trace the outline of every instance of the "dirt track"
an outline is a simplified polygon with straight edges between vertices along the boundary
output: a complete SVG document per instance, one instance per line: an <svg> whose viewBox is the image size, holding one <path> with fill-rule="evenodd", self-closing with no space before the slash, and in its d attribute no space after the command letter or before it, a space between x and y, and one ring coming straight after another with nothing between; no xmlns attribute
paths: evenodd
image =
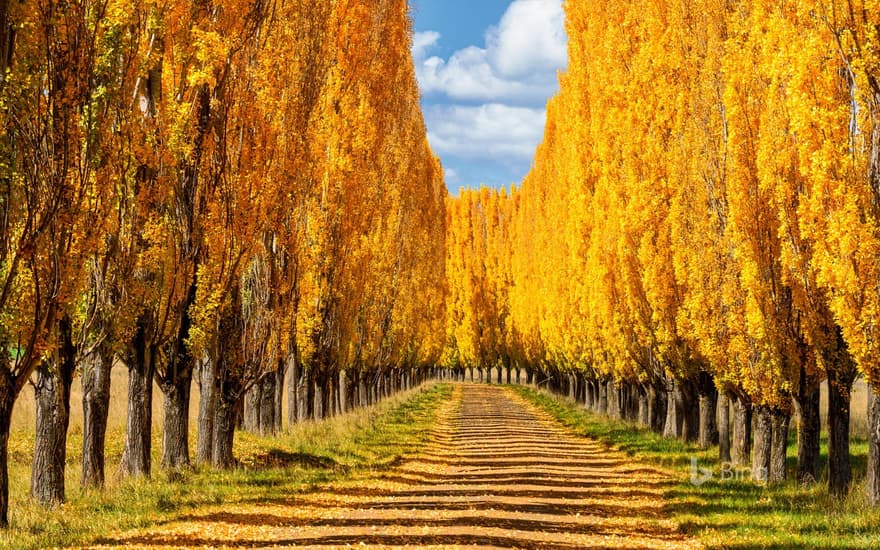
<svg viewBox="0 0 880 550"><path fill-rule="evenodd" d="M230 548L277 547L337 548L341 547L444 548L458 547L575 549L696 548L698 543L678 533L663 517L663 490L670 480L661 472L594 442L574 436L509 390L500 387L470 384L456 387L454 398L443 406L427 447L391 470L278 502L200 512L161 527L122 535L112 542L128 547L171 548L210 547Z"/></svg>

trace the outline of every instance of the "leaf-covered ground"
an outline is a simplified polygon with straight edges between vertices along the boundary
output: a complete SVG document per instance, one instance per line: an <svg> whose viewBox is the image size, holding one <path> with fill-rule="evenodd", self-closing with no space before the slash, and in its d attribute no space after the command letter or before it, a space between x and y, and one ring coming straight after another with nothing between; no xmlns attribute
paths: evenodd
<svg viewBox="0 0 880 550"><path fill-rule="evenodd" d="M452 398L441 407L428 444L420 452L406 457L391 468L363 473L284 498L202 508L156 527L119 533L102 540L98 547L161 548L347 547L352 546L441 548L460 547L502 547L562 549L607 548L696 548L700 544L677 531L676 525L664 517L664 493L672 482L667 473L637 461L602 444L576 436L507 388L472 384L457 386Z"/></svg>

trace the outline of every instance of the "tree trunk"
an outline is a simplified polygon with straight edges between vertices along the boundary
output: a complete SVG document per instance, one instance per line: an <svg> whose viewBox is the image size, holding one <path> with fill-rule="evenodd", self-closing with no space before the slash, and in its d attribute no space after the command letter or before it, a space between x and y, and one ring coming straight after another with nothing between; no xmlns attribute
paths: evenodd
<svg viewBox="0 0 880 550"><path fill-rule="evenodd" d="M814 379L809 382L802 374L800 387L796 399L796 403L798 418L798 438L797 479L799 483L804 484L813 483L818 479L820 470L820 435L821 431L820 412L820 391L818 382Z"/></svg>
<svg viewBox="0 0 880 550"><path fill-rule="evenodd" d="M259 434L266 436L275 434L275 405L276 383L276 372L265 373L258 383L261 387L259 409Z"/></svg>
<svg viewBox="0 0 880 550"><path fill-rule="evenodd" d="M754 480L759 481L768 481L769 477L771 462L772 438L772 420L770 408L764 404L757 407L754 417L754 442L752 462L752 475Z"/></svg>
<svg viewBox="0 0 880 550"><path fill-rule="evenodd" d="M638 424L643 427L650 427L649 403L648 398L648 391L644 385L639 385L637 389L638 396L637 413Z"/></svg>
<svg viewBox="0 0 880 550"><path fill-rule="evenodd" d="M671 438L680 438L682 435L682 420L681 416L682 412L681 392L676 390L679 382L672 380L668 380L666 415L663 436Z"/></svg>
<svg viewBox="0 0 880 550"><path fill-rule="evenodd" d="M105 439L109 409L111 372L114 358L109 346L101 346L98 353L84 367L82 375L83 399L83 441L81 485L86 488L93 487L103 487L105 479Z"/></svg>
<svg viewBox="0 0 880 550"><path fill-rule="evenodd" d="M51 364L42 361L36 372L37 378L35 389L36 415L36 431L31 486L31 497L44 506L54 506L65 501L65 478L66 448L70 411L70 390L75 370L76 348L73 343L71 321L65 316L59 323L59 345Z"/></svg>
<svg viewBox="0 0 880 550"><path fill-rule="evenodd" d="M698 442L700 431L700 417L699 394L696 384L691 380L676 381L677 397L680 402L680 407L682 427L681 426L682 438L688 442Z"/></svg>
<svg viewBox="0 0 880 550"><path fill-rule="evenodd" d="M606 390L607 398L607 409L606 414L613 419L621 419L620 397L618 392L617 385L613 379L607 382Z"/></svg>
<svg viewBox="0 0 880 550"><path fill-rule="evenodd" d="M189 447L189 409L192 380L191 374L187 376L178 376L174 382L169 381L161 385L164 401L164 417L161 464L164 469L176 469L190 466Z"/></svg>
<svg viewBox="0 0 880 550"><path fill-rule="evenodd" d="M200 464L211 464L213 460L213 451L214 421L216 417L216 398L215 363L211 358L202 362L198 370L198 380L200 391L200 395L198 419L198 433L196 453L196 461Z"/></svg>
<svg viewBox="0 0 880 550"><path fill-rule="evenodd" d="M300 420L313 419L314 402L315 396L312 372L310 368L302 368L301 371L299 384L300 404L300 412L299 416Z"/></svg>
<svg viewBox="0 0 880 550"><path fill-rule="evenodd" d="M251 433L258 434L260 431L260 410L262 399L262 385L258 382L250 387L245 393L244 402L243 429Z"/></svg>
<svg viewBox="0 0 880 550"><path fill-rule="evenodd" d="M836 369L828 369L828 454L829 476L829 492L836 495L842 495L848 492L852 477L850 458L849 431L850 423L850 400L853 377L842 373Z"/></svg>
<svg viewBox="0 0 880 550"><path fill-rule="evenodd" d="M699 400L698 441L700 448L707 449L711 446L718 443L719 436L716 418L717 418L717 410L718 392L714 384L712 377L706 372L701 372L699 382Z"/></svg>
<svg viewBox="0 0 880 550"><path fill-rule="evenodd" d="M157 369L156 379L163 394L164 412L163 437L161 463L163 468L172 469L190 466L189 447L189 410L193 373L196 362L186 343L190 336L192 321L190 316L191 306L196 301L197 288L194 274L188 291L186 308L178 329L177 336L170 347L165 346L163 360L164 369Z"/></svg>
<svg viewBox="0 0 880 550"><path fill-rule="evenodd" d="M4 368L5 372L0 373L0 529L5 529L9 527L8 516L9 492L8 457L8 446L11 416L15 400L14 382L5 365Z"/></svg>
<svg viewBox="0 0 880 550"><path fill-rule="evenodd" d="M312 418L316 420L320 420L324 418L325 410L325 401L326 397L324 391L323 375L314 376L313 382L314 390L313 409Z"/></svg>
<svg viewBox="0 0 880 550"><path fill-rule="evenodd" d="M597 412L605 414L608 408L608 401L607 386L604 380L599 380L597 386L598 384L598 393L597 408Z"/></svg>
<svg viewBox="0 0 880 550"><path fill-rule="evenodd" d="M730 394L725 390L719 393L718 402L718 432L719 458L721 462L730 463L731 459L730 409Z"/></svg>
<svg viewBox="0 0 880 550"><path fill-rule="evenodd" d="M287 398L288 406L288 423L290 427L294 426L301 418L299 414L300 410L299 403L299 378L300 376L298 363L294 354L292 352L288 359L289 361L288 394Z"/></svg>
<svg viewBox="0 0 880 550"><path fill-rule="evenodd" d="M347 396L348 388L348 378L345 369L340 369L338 377L338 404L337 409L340 414L344 414L348 408Z"/></svg>
<svg viewBox="0 0 880 550"><path fill-rule="evenodd" d="M283 411L284 387L287 365L285 359L279 359L277 367L274 373L275 379L273 402L273 414L274 424L272 427L272 433L281 433L283 430Z"/></svg>
<svg viewBox="0 0 880 550"><path fill-rule="evenodd" d="M229 400L229 396L225 395L220 391L218 395L214 425L212 464L215 468L224 469L232 468L235 464L233 451L236 417L238 413L235 402Z"/></svg>
<svg viewBox="0 0 880 550"><path fill-rule="evenodd" d="M788 438L790 419L790 414L786 411L775 409L771 413L772 432L771 451L768 480L772 483L777 483L785 481L786 477L786 469Z"/></svg>
<svg viewBox="0 0 880 550"><path fill-rule="evenodd" d="M866 482L866 490L868 501L872 506L880 506L880 390L873 386L869 388L868 411L868 458ZM5 458L6 446L4 440L0 445L0 453L4 453L0 459L5 466ZM8 424L0 435L8 433ZM9 418L0 414L0 419ZM5 467L0 473L5 474ZM5 505L1 508L5 512Z"/></svg>
<svg viewBox="0 0 880 550"><path fill-rule="evenodd" d="M742 396L735 396L732 447L731 451L733 464L739 466L744 466L749 465L750 461L751 442L752 408L752 403Z"/></svg>
<svg viewBox="0 0 880 550"><path fill-rule="evenodd" d="M358 373L358 380L357 384L358 390L359 403L361 407L365 407L369 405L369 396L367 390L366 375L363 373Z"/></svg>
<svg viewBox="0 0 880 550"><path fill-rule="evenodd" d="M121 463L121 470L125 475L149 477L151 472L152 389L153 383L155 348L148 340L145 324L140 321L127 362L129 373L127 420L123 453Z"/></svg>
<svg viewBox="0 0 880 550"><path fill-rule="evenodd" d="M668 394L664 388L658 388L657 384L652 383L648 385L648 410L650 426L655 433L664 433L667 407L667 402Z"/></svg>
<svg viewBox="0 0 880 550"><path fill-rule="evenodd" d="M526 384L531 386L534 382L534 371L530 368L528 368L526 374Z"/></svg>

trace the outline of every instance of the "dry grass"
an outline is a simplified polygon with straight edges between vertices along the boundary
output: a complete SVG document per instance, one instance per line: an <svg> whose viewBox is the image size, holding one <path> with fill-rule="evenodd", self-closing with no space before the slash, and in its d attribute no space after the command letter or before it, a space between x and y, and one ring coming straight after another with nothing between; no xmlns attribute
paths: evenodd
<svg viewBox="0 0 880 550"><path fill-rule="evenodd" d="M112 431L125 428L127 405L128 370L122 365L118 364L111 370L111 392L108 423L108 431ZM29 385L22 392L14 407L11 422L11 432L34 432L35 414L35 404L33 390ZM77 376L74 380L71 390L71 408L70 429L71 433L82 433L83 421L81 376ZM164 418L162 403L162 392L155 383L153 389L153 421L154 429L160 429ZM199 393L197 384L193 381L190 409L190 418L192 422L197 418Z"/></svg>

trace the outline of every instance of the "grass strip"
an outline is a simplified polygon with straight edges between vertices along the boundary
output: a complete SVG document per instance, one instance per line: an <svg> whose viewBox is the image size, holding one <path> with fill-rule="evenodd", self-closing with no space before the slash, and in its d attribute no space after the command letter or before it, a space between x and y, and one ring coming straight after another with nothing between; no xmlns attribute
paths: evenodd
<svg viewBox="0 0 880 550"><path fill-rule="evenodd" d="M601 441L639 460L667 469L671 475L665 494L667 516L676 523L680 531L697 537L710 549L772 549L811 548L857 550L880 549L880 510L867 506L863 491L867 448L864 441L855 440L852 445L854 480L850 494L840 499L828 494L826 477L811 485L803 486L793 480L796 466L796 435L793 429L789 439L788 482L769 486L752 481L748 470L729 468L723 477L717 447L704 450L677 440L672 440L626 422L614 420L585 409L576 403L530 387L515 386L513 390L578 434ZM693 458L699 467L713 471L712 478L700 484L691 483L691 471ZM822 435L822 468L827 462L827 437Z"/></svg>

